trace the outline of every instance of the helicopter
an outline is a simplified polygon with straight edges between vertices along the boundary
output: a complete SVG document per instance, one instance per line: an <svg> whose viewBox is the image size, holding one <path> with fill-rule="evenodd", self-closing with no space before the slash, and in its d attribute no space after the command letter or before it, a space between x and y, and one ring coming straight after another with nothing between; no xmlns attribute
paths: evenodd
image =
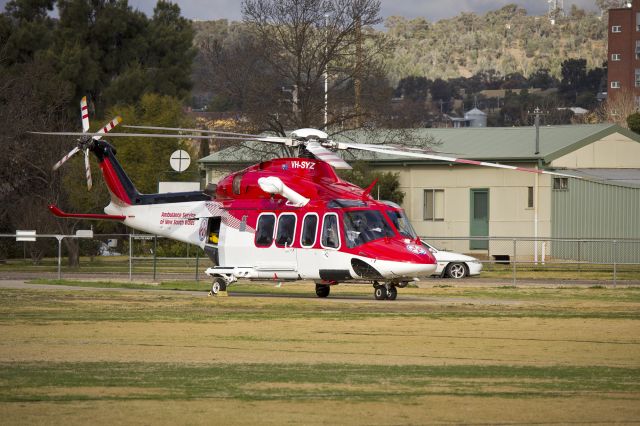
<svg viewBox="0 0 640 426"><path fill-rule="evenodd" d="M433 254L417 235L402 207L391 202L375 200L370 194L376 182L363 189L340 178L334 170L352 168L335 151L350 149L553 175L570 176L562 173L449 157L433 151L411 147L334 141L324 131L307 128L295 130L287 137L265 136L208 130L146 126L125 126L134 129L171 131L183 134L155 133L120 133L110 132L122 121L118 116L96 132L90 132L86 97L81 99L82 132L31 132L36 134L78 136L77 145L54 166L54 171L79 151L84 153L88 189L92 184L89 154L95 155L110 194L110 202L104 209L104 214L66 213L53 204L48 207L57 217L118 221L134 229L198 246L205 251L214 265L204 271L212 280L210 294L216 295L238 280L309 280L314 282L316 295L321 298L329 296L332 286L342 283L364 281L373 284L375 300L396 300L399 289L420 277L432 275L437 265ZM141 194L116 158L116 148L102 138L107 135L111 137L152 137L156 138L227 139L281 144L298 150L298 156L268 160L228 175L220 180L214 190L170 193Z"/></svg>

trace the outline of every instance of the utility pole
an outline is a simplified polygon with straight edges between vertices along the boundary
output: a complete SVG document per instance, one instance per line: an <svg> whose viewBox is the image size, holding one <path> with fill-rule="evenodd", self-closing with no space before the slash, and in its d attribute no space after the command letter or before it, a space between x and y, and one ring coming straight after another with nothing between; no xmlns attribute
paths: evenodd
<svg viewBox="0 0 640 426"><path fill-rule="evenodd" d="M324 48L325 56L324 79L324 130L326 131L328 120L328 19L329 15L326 13L324 14L325 22L325 50Z"/></svg>
<svg viewBox="0 0 640 426"><path fill-rule="evenodd" d="M362 43L362 27L360 17L357 17L356 28L356 48L355 55L356 57L354 85L355 103L356 127L360 127L360 113L361 107L360 103L361 99L361 77Z"/></svg>
<svg viewBox="0 0 640 426"><path fill-rule="evenodd" d="M535 119L534 124L535 122L535 150L534 155L538 155L540 150L539 131L540 119L541 111L537 106L534 111Z"/></svg>

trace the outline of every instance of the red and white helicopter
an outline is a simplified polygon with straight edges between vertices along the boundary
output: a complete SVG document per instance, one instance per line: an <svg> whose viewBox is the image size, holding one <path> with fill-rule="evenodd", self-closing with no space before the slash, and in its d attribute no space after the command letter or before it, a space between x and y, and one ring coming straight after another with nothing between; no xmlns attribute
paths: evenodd
<svg viewBox="0 0 640 426"><path fill-rule="evenodd" d="M262 162L227 176L218 183L214 193L196 192L140 194L117 160L115 148L101 138L121 122L120 118L114 119L97 132L90 134L86 97L81 102L83 132L34 132L39 134L80 136L77 145L55 165L55 170L77 152L84 151L88 187L92 188L88 152L95 154L111 196L111 202L104 208L105 214L68 214L53 205L48 208L58 217L120 221L131 228L196 245L205 250L215 265L205 271L213 280L211 291L215 294L240 279L314 280L318 297L328 297L332 285L355 280L373 282L375 300L396 299L398 287L403 287L417 277L431 275L437 266L434 256L421 242L401 207L390 202L377 201L369 195L375 183L364 189L340 179L333 168L351 168L335 151L350 149L555 175L570 176L555 172L454 158L415 148L333 141L325 132L314 129L298 129L288 137L275 137L191 129L132 126L127 127L154 130L199 132L192 134L109 133L110 137L224 138L282 144L298 149L298 158L283 158Z"/></svg>

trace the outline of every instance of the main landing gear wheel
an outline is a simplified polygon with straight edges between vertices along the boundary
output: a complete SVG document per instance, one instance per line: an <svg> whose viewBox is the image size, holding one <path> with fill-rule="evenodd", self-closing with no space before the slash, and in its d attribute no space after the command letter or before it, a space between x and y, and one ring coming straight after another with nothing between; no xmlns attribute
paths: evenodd
<svg viewBox="0 0 640 426"><path fill-rule="evenodd" d="M451 278L458 279L464 278L467 274L466 266L462 263L454 262L456 263L450 263L447 267L446 271L446 275Z"/></svg>
<svg viewBox="0 0 640 426"><path fill-rule="evenodd" d="M328 285L320 284L316 284L316 295L320 298L326 298L330 293L330 286Z"/></svg>
<svg viewBox="0 0 640 426"><path fill-rule="evenodd" d="M395 300L397 297L397 290L395 286L391 286L387 291L387 299L390 300Z"/></svg>
<svg viewBox="0 0 640 426"><path fill-rule="evenodd" d="M210 294L212 295L216 295L221 291L226 291L227 282L222 278L220 277L215 277L213 281Z"/></svg>
<svg viewBox="0 0 640 426"><path fill-rule="evenodd" d="M383 285L375 285L374 288L374 296L376 300L383 300L387 299L387 295L388 296L386 287Z"/></svg>

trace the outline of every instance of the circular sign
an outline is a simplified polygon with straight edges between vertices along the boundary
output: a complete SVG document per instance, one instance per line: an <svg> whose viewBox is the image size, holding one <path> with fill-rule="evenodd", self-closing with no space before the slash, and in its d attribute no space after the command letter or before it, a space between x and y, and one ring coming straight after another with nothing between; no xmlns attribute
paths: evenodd
<svg viewBox="0 0 640 426"><path fill-rule="evenodd" d="M175 150L171 155L170 160L170 164L172 168L176 171L181 172L185 171L189 167L191 159L189 155L186 151L182 150Z"/></svg>

